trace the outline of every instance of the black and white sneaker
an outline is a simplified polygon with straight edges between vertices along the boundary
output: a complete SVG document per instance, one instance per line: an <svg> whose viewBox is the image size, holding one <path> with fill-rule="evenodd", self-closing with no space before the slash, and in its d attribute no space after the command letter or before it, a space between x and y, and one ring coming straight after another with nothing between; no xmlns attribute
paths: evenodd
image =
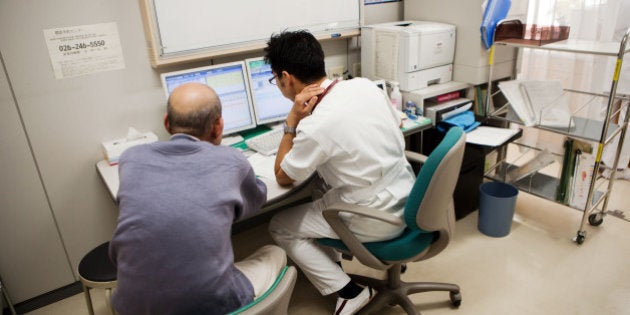
<svg viewBox="0 0 630 315"><path fill-rule="evenodd" d="M355 298L349 299L338 298L335 309L334 315L351 315L356 313L372 299L373 295L373 291L371 287L365 287Z"/></svg>

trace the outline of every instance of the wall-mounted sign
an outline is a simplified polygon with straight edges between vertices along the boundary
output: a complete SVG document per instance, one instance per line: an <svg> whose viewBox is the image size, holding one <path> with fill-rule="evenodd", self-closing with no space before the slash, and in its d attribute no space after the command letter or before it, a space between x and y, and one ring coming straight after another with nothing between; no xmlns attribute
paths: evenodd
<svg viewBox="0 0 630 315"><path fill-rule="evenodd" d="M124 69L125 65L118 33L117 26L115 22L106 23L48 29L44 30L44 34L54 72L56 79L69 78L106 71Z"/></svg>

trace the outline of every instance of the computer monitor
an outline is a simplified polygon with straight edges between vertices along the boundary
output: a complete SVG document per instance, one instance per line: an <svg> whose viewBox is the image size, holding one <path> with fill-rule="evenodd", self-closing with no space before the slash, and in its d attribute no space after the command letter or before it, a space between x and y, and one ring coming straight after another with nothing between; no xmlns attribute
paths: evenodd
<svg viewBox="0 0 630 315"><path fill-rule="evenodd" d="M243 130L255 128L254 112L245 67L243 61L235 62L166 73L161 75L162 82L167 98L176 87L182 84L190 82L197 82L208 85L215 90L218 95L222 105L222 115L224 122L224 135L229 135Z"/></svg>
<svg viewBox="0 0 630 315"><path fill-rule="evenodd" d="M253 58L245 60L255 111L256 121L258 125L271 123L285 120L293 105L292 101L283 96L278 87L270 83L269 80L273 75L270 65L264 62L263 58Z"/></svg>

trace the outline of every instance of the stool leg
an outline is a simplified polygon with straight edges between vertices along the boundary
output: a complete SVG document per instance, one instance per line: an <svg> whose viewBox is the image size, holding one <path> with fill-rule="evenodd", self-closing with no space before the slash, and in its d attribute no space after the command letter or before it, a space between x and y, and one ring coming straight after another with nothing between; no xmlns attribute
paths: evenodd
<svg viewBox="0 0 630 315"><path fill-rule="evenodd" d="M111 298L112 290L113 289L109 288L105 290L106 298L106 304L109 309L110 309L111 313L111 315L117 315L117 313L115 311L111 302Z"/></svg>
<svg viewBox="0 0 630 315"><path fill-rule="evenodd" d="M8 304L12 315L16 315L17 314L15 310L9 295L7 291L4 286L0 283L0 288L1 286L2 293Z"/></svg>
<svg viewBox="0 0 630 315"><path fill-rule="evenodd" d="M86 302L88 309L88 311L90 315L94 315L94 312L91 300L89 289L83 284L82 285Z"/></svg>

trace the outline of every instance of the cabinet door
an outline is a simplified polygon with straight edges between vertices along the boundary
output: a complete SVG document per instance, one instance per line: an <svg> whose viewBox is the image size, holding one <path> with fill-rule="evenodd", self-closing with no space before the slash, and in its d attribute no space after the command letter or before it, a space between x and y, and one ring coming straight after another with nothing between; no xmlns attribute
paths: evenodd
<svg viewBox="0 0 630 315"><path fill-rule="evenodd" d="M45 191L40 179L21 120L8 83L5 69L2 66L0 74L0 163L0 271L3 279L3 285L7 288L14 304L69 284L75 281L57 229L53 215L47 201Z"/></svg>

